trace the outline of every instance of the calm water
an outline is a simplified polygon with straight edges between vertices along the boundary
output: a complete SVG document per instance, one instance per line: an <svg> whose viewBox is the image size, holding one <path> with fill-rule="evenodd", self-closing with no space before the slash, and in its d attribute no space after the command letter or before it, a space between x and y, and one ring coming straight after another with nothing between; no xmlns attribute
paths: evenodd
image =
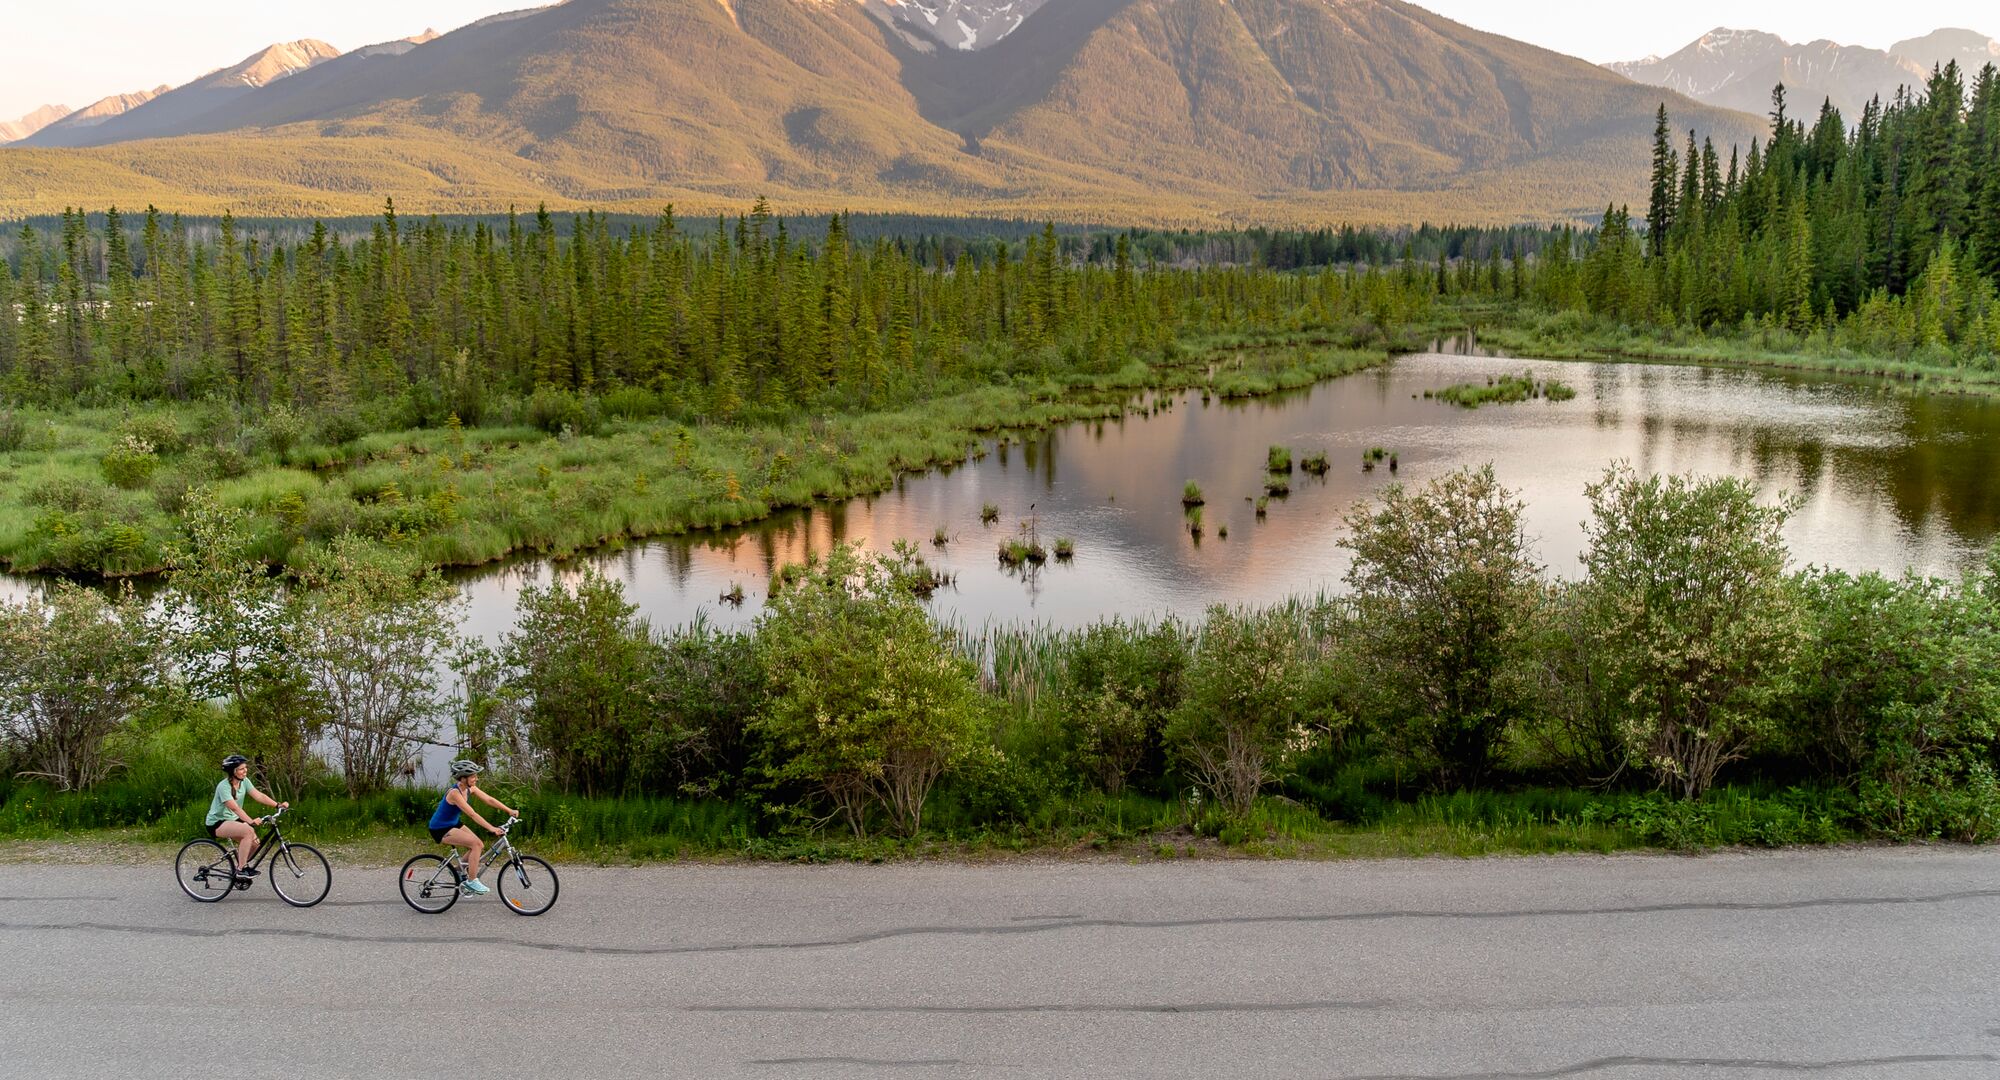
<svg viewBox="0 0 2000 1080"><path fill-rule="evenodd" d="M1419 482L1464 465L1493 464L1501 481L1521 494L1540 559L1554 574L1576 574L1588 509L1582 489L1618 459L1644 471L1740 475L1771 495L1790 491L1804 501L1786 533L1796 561L1859 570L1954 572L1976 560L2000 527L2000 404L1973 398L1904 396L1872 383L1673 365L1563 363L1431 353L1278 398L1203 404L1198 393L1177 395L1168 411L1040 433L946 472L909 477L893 491L717 534L652 542L582 560L623 581L631 598L656 625L682 624L699 614L726 626L755 618L774 568L848 540L880 549L907 539L956 580L931 601L940 615L972 625L1020 620L1073 626L1106 617L1196 613L1212 603L1257 603L1342 587L1344 512L1392 482ZM1580 392L1568 403L1534 401L1469 410L1422 398L1423 390L1523 369L1564 380ZM508 627L521 583L547 579L547 564L527 563L466 576L473 628L490 639ZM1261 523L1246 496L1260 493L1268 445L1327 451L1334 469L1322 480L1295 473L1289 498L1273 500ZM1000 567L995 548L1031 517L1044 544L1071 536L1077 556L1024 573ZM1189 478L1204 486L1205 536L1191 539L1179 501ZM1377 444L1398 454L1399 471L1362 471L1362 451ZM737 584L748 598L740 608L718 599ZM986 502L1002 510L998 523L981 524ZM943 549L930 542L941 525L952 539Z"/></svg>
<svg viewBox="0 0 2000 1080"><path fill-rule="evenodd" d="M564 571L588 563L625 582L629 597L660 627L685 623L700 613L721 626L746 623L760 610L773 569L848 540L880 549L907 539L956 580L931 601L939 615L971 625L1010 620L1076 625L1106 617L1193 614L1214 603L1262 603L1342 587L1344 512L1391 482L1419 482L1464 465L1493 464L1501 481L1521 493L1540 560L1555 574L1576 574L1587 508L1582 488L1621 458L1645 471L1739 474L1769 494L1795 492L1805 503L1786 531L1796 560L1856 570L1954 572L1976 560L2000 529L2000 403L1974 398L1904 396L1867 382L1671 365L1565 363L1430 353L1280 397L1228 404L1180 393L1165 412L1063 427L1002 448L989 439L984 458L904 481L889 493L781 516L741 530L649 542L564 563ZM522 583L546 580L551 565L538 559L464 574L471 631L493 641L510 626ZM1524 369L1574 385L1578 398L1464 409L1420 397L1428 389ZM1266 447L1328 452L1334 469L1322 480L1295 473L1289 498L1273 500L1261 522L1246 497L1261 492ZM1077 556L1024 573L1000 567L995 548L1032 515L1043 544L1073 537ZM1190 538L1180 503L1182 484L1193 478L1206 490L1205 536ZM1397 453L1400 470L1361 470L1362 451L1377 444ZM748 599L740 608L718 598L738 584ZM979 521L986 502L1001 509L997 524ZM0 596L30 585L0 577ZM943 549L930 542L941 525L952 539Z"/></svg>

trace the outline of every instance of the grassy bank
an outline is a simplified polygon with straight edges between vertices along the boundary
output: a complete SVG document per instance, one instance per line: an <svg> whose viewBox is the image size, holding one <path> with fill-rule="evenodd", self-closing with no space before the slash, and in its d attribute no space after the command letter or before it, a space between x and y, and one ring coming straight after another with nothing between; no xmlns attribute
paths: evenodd
<svg viewBox="0 0 2000 1080"><path fill-rule="evenodd" d="M1017 820L992 821L966 792L940 791L936 827L915 839L773 832L763 826L757 807L738 802L650 797L592 798L502 789L502 796L525 814L515 838L526 850L562 861L643 862L689 859L806 862L998 857L1111 858L1139 861L1224 857L1323 859L1672 851L1842 843L1865 838L1846 820L1843 799L1825 791L1732 787L1690 807L1652 794L1600 793L1541 787L1389 800L1351 819L1290 796L1262 802L1246 822L1228 823L1195 815L1185 802L1146 794L1093 794L1049 800ZM134 850L146 857L166 855L199 832L208 797L192 774L173 789L138 790L126 783L83 797L18 788L0 809L0 851ZM437 799L436 791L405 789L356 800L322 791L295 799L286 834L369 863L392 863L430 846L422 827Z"/></svg>
<svg viewBox="0 0 2000 1080"><path fill-rule="evenodd" d="M0 454L0 564L13 571L126 576L160 571L188 485L211 482L225 503L253 514L257 555L274 565L293 564L304 549L351 531L382 542L412 545L434 566L471 566L529 552L560 555L625 540L743 524L786 509L886 490L901 474L964 461L984 435L1122 415L1141 406L1145 392L1197 388L1230 398L1288 390L1385 362L1391 353L1344 335L1298 334L1205 338L1102 375L1013 378L893 410L742 426L709 425L677 414L666 403L631 393L578 403L573 420L521 414L495 426L382 431L337 441L263 442L221 406L23 411L17 448ZM116 456L131 437L154 448L122 471Z"/></svg>
<svg viewBox="0 0 2000 1080"><path fill-rule="evenodd" d="M1907 356L1864 353L1836 344L1824 334L1798 334L1775 328L1707 331L1630 325L1568 312L1551 313L1517 306L1469 303L1455 309L1463 324L1474 328L1479 347L1501 355L1545 359L1608 361L1670 361L1891 380L1925 392L2000 395L2000 371L1961 365L1942 350L1916 352Z"/></svg>
<svg viewBox="0 0 2000 1080"><path fill-rule="evenodd" d="M856 838L837 830L806 831L761 806L755 797L706 798L636 795L593 797L525 786L496 776L487 787L524 816L515 840L534 853L566 860L616 862L692 859L807 862L1022 856L1155 860L1197 857L1344 858L1513 855L1789 846L1859 841L1870 837L1852 796L1839 789L1746 780L1688 804L1653 791L1586 791L1527 774L1494 789L1440 793L1415 784L1380 762L1317 753L1260 800L1246 819L1233 819L1178 792L1148 789L1063 791L976 774L948 777L936 792L922 836ZM173 725L129 746L131 765L88 792L58 792L39 782L0 777L0 852L117 850L159 857L200 833L215 776L197 761L189 730ZM270 792L293 803L286 835L377 863L397 861L430 845L423 827L440 795L431 787L403 787L359 797L348 796L328 775L300 792Z"/></svg>

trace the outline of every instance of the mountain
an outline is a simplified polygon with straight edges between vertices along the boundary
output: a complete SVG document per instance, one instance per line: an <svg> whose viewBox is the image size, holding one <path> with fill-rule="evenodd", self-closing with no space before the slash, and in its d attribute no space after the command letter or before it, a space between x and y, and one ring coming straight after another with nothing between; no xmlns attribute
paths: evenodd
<svg viewBox="0 0 2000 1080"><path fill-rule="evenodd" d="M2000 64L2000 42L1972 30L1945 27L1926 36L1898 42L1890 48L1891 53L1914 63L1926 73L1948 61L1956 61L1967 76L1967 81L1987 64Z"/></svg>
<svg viewBox="0 0 2000 1080"><path fill-rule="evenodd" d="M81 109L68 113L38 132L46 138L98 125L167 92L171 87L163 85L154 89L107 96Z"/></svg>
<svg viewBox="0 0 2000 1080"><path fill-rule="evenodd" d="M65 105L45 105L14 121L0 121L0 145L25 138L69 114L71 110Z"/></svg>
<svg viewBox="0 0 2000 1080"><path fill-rule="evenodd" d="M1746 145L1761 122L1638 86L1597 66L1449 21L1401 0L1059 0L1037 8L1000 39L962 50L924 33L884 0L572 0L462 28L404 52L332 59L259 88L243 86L191 116L178 114L172 137L129 141L162 128L146 116L181 90L100 127L95 148L0 150L0 213L89 201L279 213L369 213L389 194L409 211L492 209L538 202L634 209L736 207L763 193L791 211L923 209L1193 223L1225 221L1500 221L1594 214L1610 201L1641 200L1654 109L1665 96L1678 124Z"/></svg>
<svg viewBox="0 0 2000 1080"><path fill-rule="evenodd" d="M436 39L439 35L434 29L426 29L423 33L398 40L362 47L344 55L348 57L365 58L377 56L400 56L420 45Z"/></svg>
<svg viewBox="0 0 2000 1080"><path fill-rule="evenodd" d="M267 46L236 64L156 96L92 125L55 125L26 140L30 146L83 146L184 134L194 129L203 115L304 70L339 56L339 51L321 40L306 39Z"/></svg>
<svg viewBox="0 0 2000 1080"><path fill-rule="evenodd" d="M1967 73L1967 82L1987 63L2000 62L2000 43L1973 31L1946 29L1895 44L1888 52L1822 40L1796 45L1770 33L1717 28L1668 57L1608 64L1608 68L1643 84L1664 87L1709 104L1756 113L1768 112L1773 88L1783 82L1794 114L1808 115L1829 99L1851 122L1872 97L1891 98L1900 86L1921 87L1935 66L1955 59Z"/></svg>
<svg viewBox="0 0 2000 1080"><path fill-rule="evenodd" d="M1879 50L1840 45L1824 40L1795 45L1771 33L1717 28L1668 57L1609 64L1608 68L1642 84L1664 87L1709 104L1760 114L1769 111L1774 86L1784 83L1793 112L1808 113L1829 98L1846 116L1855 117L1872 96L1891 96L1897 86L1921 84L1929 68Z"/></svg>
<svg viewBox="0 0 2000 1080"><path fill-rule="evenodd" d="M919 40L934 40L950 48L969 51L990 46L1013 32L1048 0L884 0L884 8L899 25L916 30Z"/></svg>

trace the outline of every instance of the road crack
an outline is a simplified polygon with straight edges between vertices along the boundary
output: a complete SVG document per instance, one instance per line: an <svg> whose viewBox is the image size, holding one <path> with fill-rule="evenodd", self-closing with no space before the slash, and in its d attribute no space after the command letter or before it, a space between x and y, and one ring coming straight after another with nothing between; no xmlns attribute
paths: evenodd
<svg viewBox="0 0 2000 1080"><path fill-rule="evenodd" d="M938 1067L963 1065L967 1063L959 1059L878 1059L842 1056L809 1056L749 1060L748 1064L776 1066L805 1065L846 1065L872 1067Z"/></svg>
<svg viewBox="0 0 2000 1080"><path fill-rule="evenodd" d="M1749 913L1912 905L1931 905L2000 898L2000 890L1970 890L1919 896L1827 898L1770 902L1724 901L1596 907L1454 911L1412 909L1351 912L1158 919L1074 918L1020 923L900 927L816 940L638 945L630 946L525 940L506 937L422 934L368 935L289 927L169 927L84 921L64 923L0 923L0 931L82 931L205 938L240 935L286 937L334 942L403 945L491 945L539 951L601 956L648 956L769 951L813 950L861 946L904 938L1014 936L1078 930L1176 930L1223 926L1332 925L1400 920L1481 922L1550 918L1610 917L1697 912Z"/></svg>
<svg viewBox="0 0 2000 1080"><path fill-rule="evenodd" d="M1203 1013L1353 1011L1387 1009L1396 1003L1384 1000L1338 1001L1340 1000L1293 1002L1238 1002L1147 1004L1085 1003L1055 1003L1003 1005L758 1005L754 1004L686 1006L686 1011L716 1013L803 1014L1098 1014L1199 1014Z"/></svg>
<svg viewBox="0 0 2000 1080"><path fill-rule="evenodd" d="M1897 1065L1976 1063L2000 1063L2000 1054L1920 1054L1814 1062L1803 1062L1772 1059L1696 1058L1621 1056L1599 1058L1546 1070L1530 1071L1492 1071L1446 1074L1373 1074L1343 1077L1339 1080L1556 1080L1610 1070L1633 1068L1655 1068L1743 1070L1804 1074L1871 1069Z"/></svg>

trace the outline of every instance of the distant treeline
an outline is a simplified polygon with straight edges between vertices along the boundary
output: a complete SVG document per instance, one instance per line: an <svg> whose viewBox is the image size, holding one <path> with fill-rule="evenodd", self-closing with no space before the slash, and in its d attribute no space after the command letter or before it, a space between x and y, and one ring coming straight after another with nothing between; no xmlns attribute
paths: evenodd
<svg viewBox="0 0 2000 1080"><path fill-rule="evenodd" d="M347 241L319 223L299 242L257 236L225 216L209 241L185 221L149 212L135 224L109 212L101 229L72 212L53 236L22 229L10 264L0 262L0 295L13 297L15 319L0 319L0 396L38 403L220 397L260 407L280 405L322 413L363 402L404 399L407 425L477 424L490 396L641 389L715 420L833 408L874 408L927 396L997 353L1086 373L1115 371L1138 350L1156 353L1184 334L1327 324L1360 316L1382 324L1429 300L1427 280L1324 270L1300 276L1252 266L1160 266L1131 235L1111 239L1108 261L1079 262L1051 224L1021 244L969 245L948 260L921 241L860 243L836 215L819 245L801 242L763 205L715 231L690 234L670 211L642 229L619 228L595 213L571 219L567 238L550 212L467 226L399 218L391 204L367 235Z"/></svg>
<svg viewBox="0 0 2000 1080"><path fill-rule="evenodd" d="M1407 260L1434 261L1437 257L1485 259L1492 252L1535 254L1563 233L1560 225L1489 227L1428 224L1391 228L1346 225L1307 229L1193 229L1119 228L1098 224L1061 223L1053 226L1065 258L1110 265L1123 237L1137 258L1155 264L1254 265L1278 269L1356 265L1387 265ZM926 268L947 267L968 256L992 259L1003 247L1016 260L1052 225L1044 220L926 215L843 213L842 230L850 242L868 244L884 239ZM271 245L299 246L323 225L329 235L346 242L371 237L379 217L313 218L232 217L237 235ZM563 241L598 223L614 234L632 235L653 229L657 216L630 214L583 214L552 212L551 229ZM23 229L45 236L61 234L75 214L33 216L16 221L0 234L0 256L19 274ZM816 254L827 239L831 216L774 214L794 243ZM450 229L506 229L511 214L447 214L424 218ZM190 240L212 246L221 239L221 217L172 215L169 220L187 230ZM693 239L729 232L744 215L677 219L679 231ZM82 211L85 231L101 236L111 221L105 211ZM124 215L128 249L142 257L138 219Z"/></svg>

